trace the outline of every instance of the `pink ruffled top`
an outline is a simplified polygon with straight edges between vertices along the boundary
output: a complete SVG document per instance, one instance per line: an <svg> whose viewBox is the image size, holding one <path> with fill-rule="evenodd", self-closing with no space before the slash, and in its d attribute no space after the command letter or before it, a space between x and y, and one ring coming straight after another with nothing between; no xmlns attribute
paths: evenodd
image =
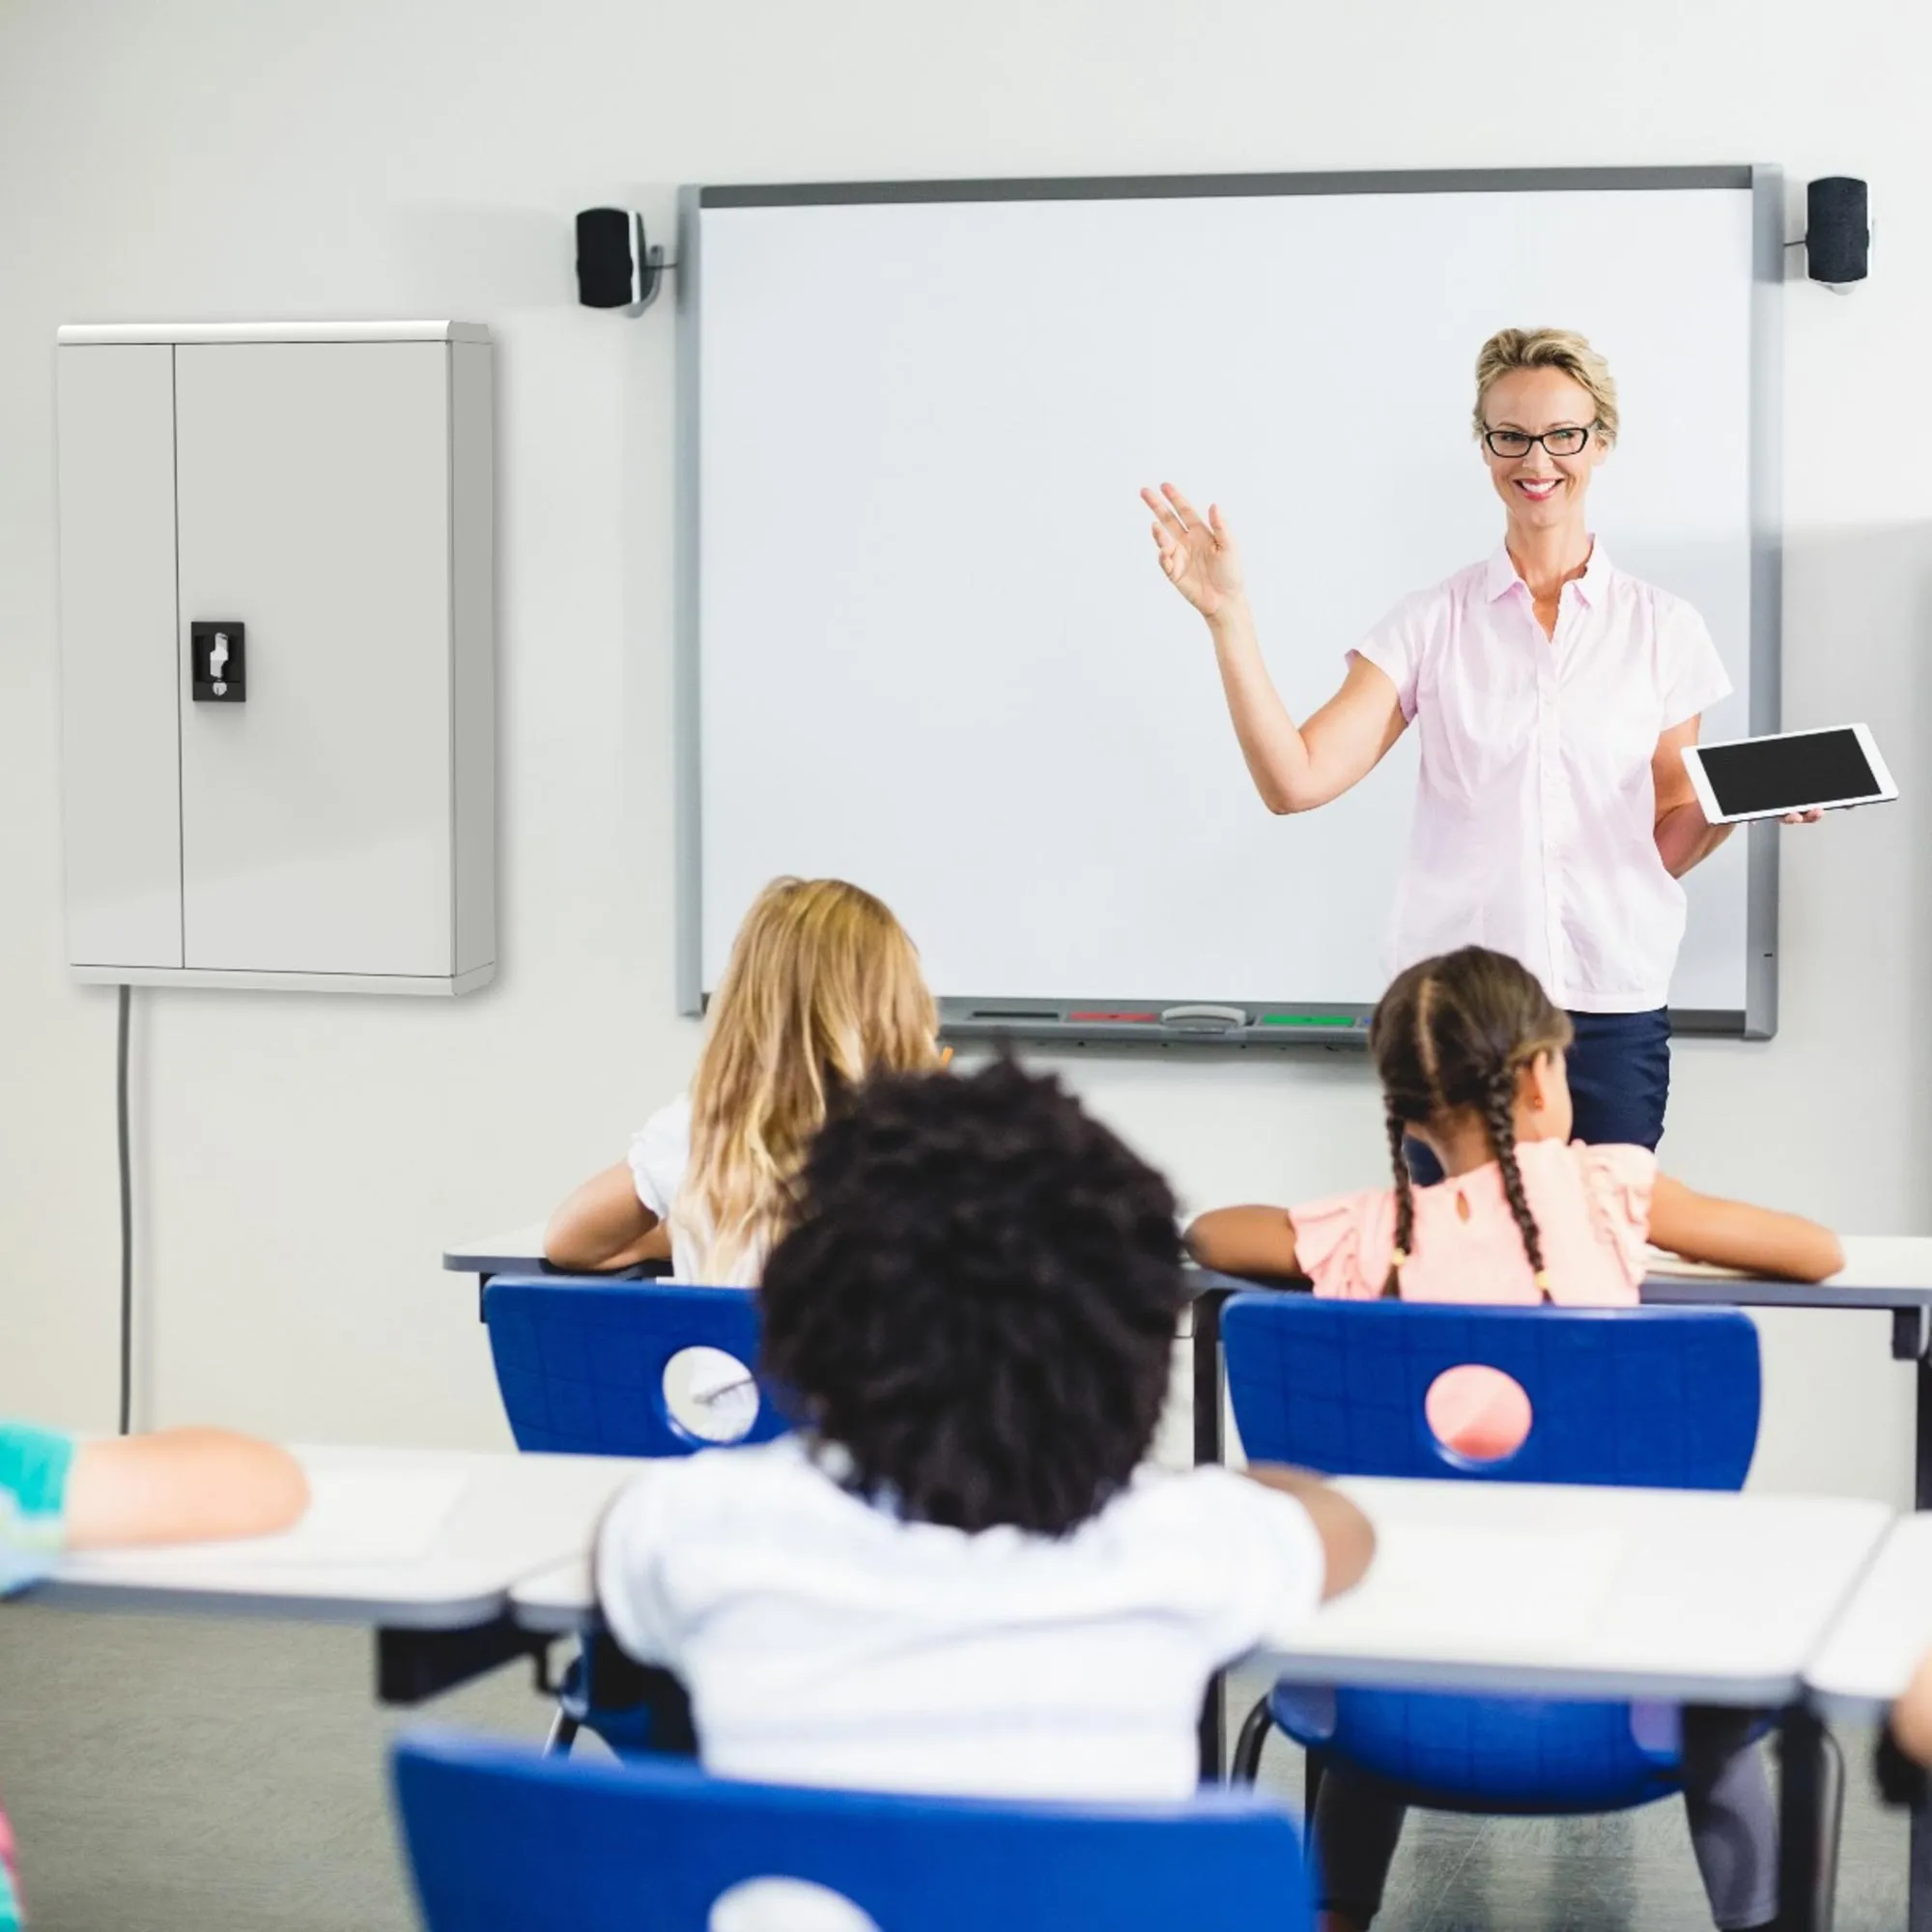
<svg viewBox="0 0 1932 1932"><path fill-rule="evenodd" d="M1519 1144L1517 1154L1526 1199L1538 1226L1551 1303L1580 1306L1634 1305L1643 1276L1657 1161L1644 1148L1537 1142ZM1506 1196L1499 1165L1493 1163L1415 1192L1413 1232L1400 1280L1401 1298L1416 1301L1531 1304L1544 1300ZM1396 1200L1392 1187L1314 1203L1292 1210L1298 1264L1321 1296L1376 1299L1383 1293L1395 1245ZM1517 1384L1492 1370L1471 1367L1447 1371L1432 1391L1426 1407L1433 1431L1447 1445L1477 1460L1506 1454L1526 1436L1532 1422L1527 1399Z"/></svg>
<svg viewBox="0 0 1932 1932"><path fill-rule="evenodd" d="M1583 1306L1635 1304L1643 1277L1656 1155L1638 1147L1544 1141L1519 1144L1517 1154L1526 1198L1540 1234L1551 1302ZM1414 1192L1414 1223L1400 1293L1409 1300L1518 1304L1543 1300L1504 1191L1500 1167L1494 1163ZM1321 1296L1374 1299L1382 1293L1395 1245L1396 1198L1392 1187L1300 1206L1292 1210L1298 1265Z"/></svg>

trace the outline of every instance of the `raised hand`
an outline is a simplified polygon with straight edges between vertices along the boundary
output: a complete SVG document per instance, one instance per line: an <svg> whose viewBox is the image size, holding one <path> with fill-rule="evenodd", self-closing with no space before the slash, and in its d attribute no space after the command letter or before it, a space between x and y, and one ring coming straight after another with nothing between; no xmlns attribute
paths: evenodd
<svg viewBox="0 0 1932 1932"><path fill-rule="evenodd" d="M1144 487L1140 496L1154 514L1152 532L1164 574L1186 600L1206 617L1212 618L1226 604L1241 595L1242 580L1238 549L1216 505L1211 504L1205 519L1172 484L1163 484L1158 492Z"/></svg>

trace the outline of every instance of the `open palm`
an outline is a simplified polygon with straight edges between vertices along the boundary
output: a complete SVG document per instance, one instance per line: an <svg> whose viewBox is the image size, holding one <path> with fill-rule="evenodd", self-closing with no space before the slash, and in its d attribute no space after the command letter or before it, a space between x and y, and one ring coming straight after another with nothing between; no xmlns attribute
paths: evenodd
<svg viewBox="0 0 1932 1932"><path fill-rule="evenodd" d="M1142 500L1155 513L1152 530L1164 575L1202 615L1211 617L1243 588L1238 549L1216 505L1211 504L1205 519L1173 484L1163 484L1158 492L1143 488Z"/></svg>

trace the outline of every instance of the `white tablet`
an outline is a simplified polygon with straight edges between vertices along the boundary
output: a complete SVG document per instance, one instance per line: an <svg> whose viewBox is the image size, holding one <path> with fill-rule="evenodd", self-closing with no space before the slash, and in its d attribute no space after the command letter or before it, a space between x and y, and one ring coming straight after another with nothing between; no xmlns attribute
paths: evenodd
<svg viewBox="0 0 1932 1932"><path fill-rule="evenodd" d="M1897 799L1897 789L1865 724L1685 748L1683 758L1708 823L1736 822Z"/></svg>

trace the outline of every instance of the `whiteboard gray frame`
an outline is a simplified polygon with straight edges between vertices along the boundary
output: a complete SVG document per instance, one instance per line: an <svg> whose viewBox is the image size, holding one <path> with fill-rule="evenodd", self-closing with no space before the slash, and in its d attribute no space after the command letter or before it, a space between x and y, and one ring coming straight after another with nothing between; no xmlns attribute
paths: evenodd
<svg viewBox="0 0 1932 1932"><path fill-rule="evenodd" d="M1783 171L1768 164L1668 167L1391 171L684 186L680 192L677 277L676 593L673 690L674 724L676 989L680 1013L703 1013L701 933L699 500L699 385L702 212L709 209L895 203L1416 193L1747 189L1752 193L1754 291L1750 328L1751 379L1749 731L1754 736L1780 729L1782 537L1782 284L1787 274ZM1009 1040L1055 1044L1211 1045L1244 1047L1364 1044L1371 1006L1239 1002L1246 1023L1156 1020L1124 1022L1072 1017L1090 1012L1168 1011L1212 999L1200 991L1130 1000L1117 993L1073 1000L949 997L940 1002L944 1037L953 1041ZM1774 1037L1777 1021L1778 834L1775 823L1747 827L1746 1006L1741 1009L1672 1009L1671 1025L1677 1033L1758 1039Z"/></svg>

